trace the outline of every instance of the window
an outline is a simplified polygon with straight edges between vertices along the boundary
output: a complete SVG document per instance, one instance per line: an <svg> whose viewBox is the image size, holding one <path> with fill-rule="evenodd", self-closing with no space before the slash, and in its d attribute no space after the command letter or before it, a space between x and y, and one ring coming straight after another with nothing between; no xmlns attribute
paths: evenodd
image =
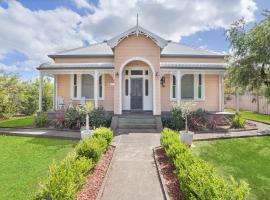
<svg viewBox="0 0 270 200"><path fill-rule="evenodd" d="M102 82L103 77L101 76L99 76L99 98L102 98L103 94L103 88L102 84L103 80Z"/></svg>
<svg viewBox="0 0 270 200"><path fill-rule="evenodd" d="M176 78L173 74L172 79L172 98L175 99L176 97Z"/></svg>
<svg viewBox="0 0 270 200"><path fill-rule="evenodd" d="M127 79L125 79L125 95L128 96L129 94L129 80Z"/></svg>
<svg viewBox="0 0 270 200"><path fill-rule="evenodd" d="M77 74L74 74L73 79L73 98L77 98L78 94L78 87Z"/></svg>
<svg viewBox="0 0 270 200"><path fill-rule="evenodd" d="M201 99L202 97L202 76L200 73L198 76L198 98Z"/></svg>
<svg viewBox="0 0 270 200"><path fill-rule="evenodd" d="M181 80L181 99L194 99L194 75L192 74L187 74L183 76Z"/></svg>
<svg viewBox="0 0 270 200"><path fill-rule="evenodd" d="M143 75L143 70L131 70L131 75Z"/></svg>
<svg viewBox="0 0 270 200"><path fill-rule="evenodd" d="M82 92L81 90L82 97L85 97L89 99L93 99L94 97L94 79L91 75L85 74L83 74L82 77Z"/></svg>
<svg viewBox="0 0 270 200"><path fill-rule="evenodd" d="M149 92L149 88L148 79L145 79L145 96L148 96Z"/></svg>

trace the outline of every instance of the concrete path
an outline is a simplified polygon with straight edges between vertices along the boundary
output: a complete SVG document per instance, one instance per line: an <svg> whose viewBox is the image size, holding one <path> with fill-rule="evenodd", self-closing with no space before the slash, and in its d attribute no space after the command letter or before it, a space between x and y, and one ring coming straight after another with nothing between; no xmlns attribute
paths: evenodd
<svg viewBox="0 0 270 200"><path fill-rule="evenodd" d="M103 193L101 197L102 200L163 200L164 198L161 186L159 180L153 156L153 147L159 146L159 133L131 133L129 134L118 135L114 139L114 145L116 145L116 148L112 162L112 165L108 174Z"/></svg>
<svg viewBox="0 0 270 200"><path fill-rule="evenodd" d="M80 139L80 132L70 131L61 131L46 129L25 128L24 128L0 128L0 134L5 135L10 135L25 136L44 137L54 137L58 138L75 139Z"/></svg>
<svg viewBox="0 0 270 200"><path fill-rule="evenodd" d="M194 136L194 140L207 140L216 139L235 138L250 137L263 136L270 135L270 125L258 122L250 121L251 122L256 124L258 128L258 130L244 131L235 132L221 133L203 133L195 134Z"/></svg>

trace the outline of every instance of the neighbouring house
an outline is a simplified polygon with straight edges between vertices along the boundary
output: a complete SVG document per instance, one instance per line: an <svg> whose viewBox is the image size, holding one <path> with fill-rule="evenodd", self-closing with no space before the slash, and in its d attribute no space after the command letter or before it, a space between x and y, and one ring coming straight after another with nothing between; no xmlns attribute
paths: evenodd
<svg viewBox="0 0 270 200"><path fill-rule="evenodd" d="M100 106L104 107L106 111L111 111L116 115L120 115L125 111L151 111L153 115L160 115L164 112L170 111L173 102L185 100L193 100L198 102L197 106L208 111L223 111L224 105L223 78L225 67L224 55L223 53L192 47L165 39L139 26L136 26L110 39L99 43L60 52L48 56L53 59L53 63L44 63L37 68L40 74L39 111L42 111L42 80L44 76L54 76L54 109L57 110L69 105L83 104L88 101L92 101L96 108Z"/></svg>

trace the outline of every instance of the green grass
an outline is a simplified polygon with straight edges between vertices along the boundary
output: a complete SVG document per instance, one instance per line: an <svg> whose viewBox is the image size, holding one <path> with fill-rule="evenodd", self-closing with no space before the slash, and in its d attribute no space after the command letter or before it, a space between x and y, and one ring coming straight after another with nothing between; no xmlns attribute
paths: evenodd
<svg viewBox="0 0 270 200"><path fill-rule="evenodd" d="M241 116L246 119L262 122L270 124L270 115L261 114L249 111L240 111ZM233 109L225 109L226 112L231 112L235 113L235 110Z"/></svg>
<svg viewBox="0 0 270 200"><path fill-rule="evenodd" d="M0 199L11 200L17 200L28 199L38 190L39 184L46 176L48 172L48 167L52 162L54 160L58 161L64 158L74 147L77 141L59 139L37 138L29 137L5 136L1 135L0 138Z"/></svg>
<svg viewBox="0 0 270 200"><path fill-rule="evenodd" d="M198 142L195 143L196 146L193 150L194 153L203 159L213 164L221 175L228 177L231 175L238 180L244 180L248 182L251 189L251 192L248 199L253 200L264 200L269 199L270 189L270 137L264 137L221 140Z"/></svg>
<svg viewBox="0 0 270 200"><path fill-rule="evenodd" d="M32 126L33 124L34 116L26 116L24 117L14 117L8 120L0 121L0 127L15 127Z"/></svg>

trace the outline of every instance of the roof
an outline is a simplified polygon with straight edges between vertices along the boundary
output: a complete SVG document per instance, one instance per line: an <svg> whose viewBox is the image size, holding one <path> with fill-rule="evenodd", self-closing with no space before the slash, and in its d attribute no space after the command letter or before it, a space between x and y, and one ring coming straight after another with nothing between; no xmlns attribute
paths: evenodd
<svg viewBox="0 0 270 200"><path fill-rule="evenodd" d="M52 58L63 57L68 57L72 58L77 57L91 57L95 58L100 57L114 57L113 48L125 38L131 35L137 34L141 34L146 36L152 39L161 49L161 57L224 57L225 55L224 53L220 52L197 48L175 42L171 42L162 38L155 34L139 26L136 26L132 28L110 39L110 40L99 43L93 44L86 46L73 49L60 52L55 54L50 55L48 56Z"/></svg>
<svg viewBox="0 0 270 200"><path fill-rule="evenodd" d="M160 48L164 48L167 45L168 41L153 33L139 26L136 26L116 36L109 40L108 40L107 44L112 48L113 48L119 44L122 40L131 35L134 35L139 34L144 35L152 39Z"/></svg>
<svg viewBox="0 0 270 200"><path fill-rule="evenodd" d="M169 42L168 44L163 50L161 54L161 57L224 57L225 55L224 53L218 52L200 48L197 48L186 45L179 43L173 42Z"/></svg>
<svg viewBox="0 0 270 200"><path fill-rule="evenodd" d="M177 62L161 62L160 65L161 69L212 69L225 70L227 65L225 64L227 63L195 63Z"/></svg>
<svg viewBox="0 0 270 200"><path fill-rule="evenodd" d="M43 70L54 69L52 70L59 69L93 69L112 69L114 68L113 63L109 63L110 62L106 63L59 63L61 64L45 63L41 64L37 69L39 70Z"/></svg>

